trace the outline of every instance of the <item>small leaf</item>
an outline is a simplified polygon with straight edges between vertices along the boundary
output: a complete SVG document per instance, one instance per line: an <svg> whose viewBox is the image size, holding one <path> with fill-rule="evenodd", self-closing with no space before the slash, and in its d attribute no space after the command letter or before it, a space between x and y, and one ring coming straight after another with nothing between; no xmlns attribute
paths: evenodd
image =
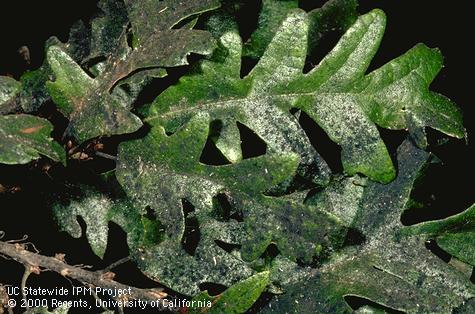
<svg viewBox="0 0 475 314"><path fill-rule="evenodd" d="M111 135L135 132L142 124L139 118L135 116L116 99L110 95L109 90L106 86L102 86L100 81L89 76L62 50L58 47L54 46L49 48L47 57L50 66L56 76L56 82L47 82L47 89L53 99L63 113L70 118L70 122L67 132L77 138L82 142L88 139L103 135Z"/></svg>
<svg viewBox="0 0 475 314"><path fill-rule="evenodd" d="M15 109L16 105L15 101L17 96L21 89L21 83L17 81L12 78L4 76L0 76L0 114L4 114L12 112Z"/></svg>
<svg viewBox="0 0 475 314"><path fill-rule="evenodd" d="M65 162L65 153L61 146L50 138L50 134L53 128L49 121L38 117L22 114L18 115L14 115L0 116L0 163L9 164L25 164L33 160L39 159L43 155L52 159L52 160Z"/></svg>
<svg viewBox="0 0 475 314"><path fill-rule="evenodd" d="M123 1L105 0L99 0L98 6L102 13L91 22L91 33L89 41L89 52L86 60L102 57L108 57L114 54L116 49L123 44L123 34L128 23L129 22L125 5Z"/></svg>
<svg viewBox="0 0 475 314"><path fill-rule="evenodd" d="M54 77L52 71L46 59L39 68L27 71L21 75L20 80L22 84L22 89L19 98L20 105L24 112L29 113L37 112L43 104L51 99L46 87L46 82ZM89 49L84 47L84 37L88 37L84 33L86 32L85 25L81 22L79 22L73 25L70 31L68 43L64 44L59 41L56 37L50 37L45 44L45 52L52 46L60 46L66 52L72 56L78 62L82 61L86 52L83 51Z"/></svg>

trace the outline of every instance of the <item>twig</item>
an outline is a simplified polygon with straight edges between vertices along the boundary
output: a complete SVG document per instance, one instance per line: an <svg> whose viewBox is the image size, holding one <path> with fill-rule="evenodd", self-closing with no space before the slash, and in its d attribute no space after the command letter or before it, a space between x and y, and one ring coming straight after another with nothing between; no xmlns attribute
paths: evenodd
<svg viewBox="0 0 475 314"><path fill-rule="evenodd" d="M26 250L24 246L17 244L12 244L0 240L0 254L5 255L24 265L30 272L36 273L44 269L48 269L69 278L74 279L87 284L104 289L111 289L115 290L124 289L124 291L130 289L130 294L121 296L127 300L139 299L146 301L156 301L164 298L168 295L160 288L144 289L128 286L113 280L113 273L101 271L90 271L82 268L76 267L66 264L63 260L58 258L45 256L35 253Z"/></svg>
<svg viewBox="0 0 475 314"><path fill-rule="evenodd" d="M115 262L114 262L108 266L104 269L104 272L108 272L121 265L125 263L130 261L130 257L125 257L121 259L120 259Z"/></svg>
<svg viewBox="0 0 475 314"><path fill-rule="evenodd" d="M35 252L36 253L40 253L38 249L36 247L32 242L28 242L24 244L27 245L31 245L33 249Z"/></svg>
<svg viewBox="0 0 475 314"><path fill-rule="evenodd" d="M14 243L18 243L24 241L28 239L28 237L29 236L25 235L20 239L6 241L6 243L10 243L10 244Z"/></svg>
<svg viewBox="0 0 475 314"><path fill-rule="evenodd" d="M108 159L116 161L117 159L117 157L112 155L97 151L96 153L95 151L96 156L97 156Z"/></svg>
<svg viewBox="0 0 475 314"><path fill-rule="evenodd" d="M25 266L25 270L21 281L21 288L22 298L27 309L29 308L28 306L27 297L25 293L26 284L29 276L30 276L31 272L29 268L29 265L23 265Z"/></svg>
<svg viewBox="0 0 475 314"><path fill-rule="evenodd" d="M0 253L0 257L3 259L8 260L13 260L11 258L5 255L1 254Z"/></svg>
<svg viewBox="0 0 475 314"><path fill-rule="evenodd" d="M93 267L92 265L78 264L74 265L71 265L76 268L88 269L92 269Z"/></svg>

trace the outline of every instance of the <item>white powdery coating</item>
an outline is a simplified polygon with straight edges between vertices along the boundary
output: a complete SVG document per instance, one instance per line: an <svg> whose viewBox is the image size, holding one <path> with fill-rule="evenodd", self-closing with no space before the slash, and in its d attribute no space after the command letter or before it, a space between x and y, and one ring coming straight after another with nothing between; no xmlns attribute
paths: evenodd
<svg viewBox="0 0 475 314"><path fill-rule="evenodd" d="M56 205L54 208L56 218L61 228L72 236L78 238L82 235L81 227L77 220L78 215L86 222L86 236L95 254L102 258L106 250L108 238L108 229L109 213L115 203L106 196L99 194L96 195L91 195L81 200L74 200L67 206Z"/></svg>

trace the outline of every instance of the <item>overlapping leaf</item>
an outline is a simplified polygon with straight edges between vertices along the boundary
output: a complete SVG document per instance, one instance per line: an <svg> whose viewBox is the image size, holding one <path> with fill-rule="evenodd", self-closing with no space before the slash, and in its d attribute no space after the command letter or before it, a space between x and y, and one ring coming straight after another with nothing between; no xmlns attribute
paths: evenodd
<svg viewBox="0 0 475 314"><path fill-rule="evenodd" d="M0 163L5 164L25 164L33 160L39 159L42 155L50 158L56 161L65 161L65 153L61 146L51 138L51 134L53 127L49 121L38 117L24 114L15 114L2 116L2 114L12 113L19 110L20 96L22 88L22 84L14 79L9 77L2 76L0 79Z"/></svg>
<svg viewBox="0 0 475 314"><path fill-rule="evenodd" d="M387 185L362 181L359 177L334 181L329 189L324 190L312 203L321 204L320 209L333 212L338 216L346 216L344 206L355 206L359 209L351 222L345 222L361 232L365 242L360 246L352 246L334 255L318 269L311 270L290 268L281 263L272 267L270 278L283 289L284 295L276 297L264 311L279 313L283 311L299 311L352 313L343 297L347 295L360 296L387 307L408 312L448 312L452 309L463 305L465 301L475 296L475 289L466 276L425 249L424 242L434 234L445 235L449 233L453 235L473 230L471 209L457 216L441 221L408 228L401 225L399 217L408 204L413 183L430 155L417 148L408 140L398 150L399 174L395 181ZM220 222L209 218L205 219L196 208L194 213L203 223L200 227L203 246L199 245L193 257L183 251L178 242L171 240L167 226L162 226L168 239L158 245L158 238L145 245L143 241L129 241L132 250L139 248L137 262L148 275L160 274L161 281L175 288L180 287L182 291L189 291L183 286L192 285L198 281L230 283L250 277L254 270L246 266L236 253L227 254L215 246L212 239L220 239L229 243L239 243L245 233L231 229L231 225L238 229L238 223ZM148 230L140 219L130 219L131 215L144 218L139 211L130 207L123 211L110 210L109 219L97 219L97 209L88 213L74 212L88 218L88 225L95 224L106 226L108 220L116 221L129 232L129 239L143 239L144 233L158 231L157 225ZM146 177L135 181L141 187L150 187L146 182L161 182L154 177L158 172L151 172L152 176L147 176L151 167L140 158L142 163L133 166L139 170L135 175ZM193 166L190 159L173 165L185 169ZM215 275L213 267L228 274L227 281ZM181 280L181 287L168 279L175 277L177 272ZM450 252L459 252L458 247L449 244L445 247ZM176 143L189 143L177 133ZM255 229L253 236L259 234L258 222L252 222ZM163 143L162 152L177 150L165 149L167 141L155 141ZM181 192L190 194L189 198L197 197L192 190ZM87 212L94 202L87 202L84 208ZM474 251L472 247L465 246L465 253ZM157 211L157 216L166 217L167 213ZM146 144L152 148L155 142L146 140ZM189 128L189 133L195 134L197 129ZM194 272L186 270L190 265L194 267ZM166 263L167 267L161 266L156 261ZM172 194L162 192L162 198ZM159 193L151 189L150 194ZM196 187L196 181L190 178ZM159 190L163 191L163 186L159 186ZM224 267L228 263L232 268ZM136 237L137 232L143 235Z"/></svg>
<svg viewBox="0 0 475 314"><path fill-rule="evenodd" d="M475 288L466 275L443 261L426 249L424 243L429 238L425 236L401 236L400 232L406 229L400 222L399 218L407 203L413 183L429 156L426 152L420 150L407 140L398 149L399 175L392 183L385 185L370 182L365 189L365 195L361 200L359 213L352 226L362 232L367 241L363 245L350 247L335 255L320 268L313 271L313 275L284 287L286 291L282 296L277 296L263 312L281 313L286 312L341 313L353 313L344 299L345 295L356 296L365 298L384 306L409 313L449 313L475 296ZM470 210L457 218L451 218L437 224L446 226L466 220L471 215ZM428 224L424 229L436 230ZM447 249L458 249L449 245ZM472 253L474 248L468 248Z"/></svg>
<svg viewBox="0 0 475 314"><path fill-rule="evenodd" d="M12 115L0 116L0 163L7 164L25 164L33 160L38 159L43 155L57 161L65 161L65 154L63 148L50 137L53 128L50 122L41 118L29 115L21 114L17 115Z"/></svg>
<svg viewBox="0 0 475 314"><path fill-rule="evenodd" d="M161 274L160 282L190 295L196 295L200 290L198 285L202 282L215 282L227 285L231 285L254 274L254 270L237 256L229 253L217 246L213 239L223 239L229 242L237 242L240 231L236 223L227 223L210 220L207 225L201 225L200 229L202 238L193 257L183 249L179 239L169 239L166 233L171 231L157 219L148 215L145 207L136 206L122 193L113 193L100 189L83 186L79 188L81 193L66 204L56 204L54 208L55 216L60 228L75 237L81 237L81 227L76 217L80 216L87 224L86 235L93 250L98 256L102 257L107 246L108 238L109 222L113 221L123 228L127 233L127 239L131 252L131 256L135 258L140 268L147 274ZM180 221L175 224L180 227L184 222Z"/></svg>
<svg viewBox="0 0 475 314"><path fill-rule="evenodd" d="M122 46L123 35L129 22L126 7L123 1L105 0L98 1L98 6L102 12L94 19L92 20L90 28L90 35L86 46L89 50L87 55L86 60L92 60L96 58L112 57L117 51L117 47Z"/></svg>
<svg viewBox="0 0 475 314"><path fill-rule="evenodd" d="M16 103L16 98L21 88L21 83L20 83L12 78L3 76L0 76L0 114L4 114L9 113L14 110L16 106L15 101Z"/></svg>
<svg viewBox="0 0 475 314"><path fill-rule="evenodd" d="M308 49L307 53L310 55L317 46L319 41L328 31L345 30L353 24L357 17L357 10L356 12L357 2L354 0L332 0L327 2L320 8L315 9L309 12L309 30ZM244 46L243 55L257 59L261 57L282 23L287 17L292 10L298 8L299 4L297 0L264 0L262 3L262 8L259 16L258 27L249 40Z"/></svg>
<svg viewBox="0 0 475 314"><path fill-rule="evenodd" d="M18 98L18 106L26 113L33 113L38 111L44 103L50 100L51 98L46 88L46 82L54 78L52 71L46 59L43 64L37 69L27 71L21 75L20 79L21 85L21 91ZM84 47L84 42L87 37L83 32L86 32L84 23L79 22L74 25L70 31L68 43L64 44L59 41L56 37L50 37L45 43L45 52L52 46L60 46L78 62L84 58L88 53L89 49Z"/></svg>
<svg viewBox="0 0 475 314"><path fill-rule="evenodd" d="M294 260L298 258L308 262L318 253L322 246L339 245L338 237L342 235L340 220L330 214L322 213L315 208L296 203L283 198L265 197L263 192L295 174L298 163L297 155L291 153L263 156L244 160L230 165L212 166L201 164L199 160L206 141L211 120L205 112L196 115L186 124L169 137L161 126L154 127L149 135L143 139L120 144L116 174L119 181L129 196L141 207L149 206L153 208L159 221L165 225L166 240L153 248L139 254L138 261L145 273L182 292L192 294L197 291L199 283L209 281L228 284L242 278L243 274L253 274L246 262L257 259L271 243L276 243L283 255ZM192 217L197 220L200 234L200 240L194 254L187 253L181 243L185 233L186 219ZM228 196L232 211L243 216L241 223L221 213L217 203L220 194ZM239 254L233 256L217 245L216 241L242 246ZM194 207L193 212L186 214L183 204L184 199ZM235 271L244 267L249 269L241 274ZM202 268L203 272L195 271Z"/></svg>
<svg viewBox="0 0 475 314"><path fill-rule="evenodd" d="M49 64L56 77L55 82L49 82L47 86L49 92L61 111L69 118L70 122L67 132L81 142L97 136L120 134L134 132L142 125L140 119L131 113L129 109L117 95L111 94L112 90L123 79L142 69L177 66L187 64L186 57L189 53L210 54L214 46L211 37L207 32L185 29L171 29L179 22L191 15L215 8L219 3L212 0L194 0L185 5L179 5L174 1L156 1L140 2L140 6L133 2L126 2L129 19L132 25L134 40L133 48L128 47L126 29L123 30L112 55L103 66L103 70L94 79L90 76L64 51L59 47L54 46L49 48L47 55ZM104 49L96 47L99 53ZM152 22L157 24L151 27Z"/></svg>

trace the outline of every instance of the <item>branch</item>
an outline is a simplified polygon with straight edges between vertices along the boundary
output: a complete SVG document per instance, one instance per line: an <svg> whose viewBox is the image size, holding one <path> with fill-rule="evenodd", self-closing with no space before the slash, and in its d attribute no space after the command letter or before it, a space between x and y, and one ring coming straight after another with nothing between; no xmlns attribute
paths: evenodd
<svg viewBox="0 0 475 314"><path fill-rule="evenodd" d="M39 271L33 273L39 273L41 269L53 271L63 276L77 280L83 284L106 289L130 289L130 295L122 295L121 298L127 300L139 299L146 301L155 301L166 297L167 295L161 288L143 289L132 287L122 284L113 280L115 274L109 271L90 271L76 266L72 266L65 263L63 254L58 254L54 257L49 257L28 251L23 245L16 243L14 244L0 241L0 256L4 255L24 265L25 269L30 271L33 269Z"/></svg>

